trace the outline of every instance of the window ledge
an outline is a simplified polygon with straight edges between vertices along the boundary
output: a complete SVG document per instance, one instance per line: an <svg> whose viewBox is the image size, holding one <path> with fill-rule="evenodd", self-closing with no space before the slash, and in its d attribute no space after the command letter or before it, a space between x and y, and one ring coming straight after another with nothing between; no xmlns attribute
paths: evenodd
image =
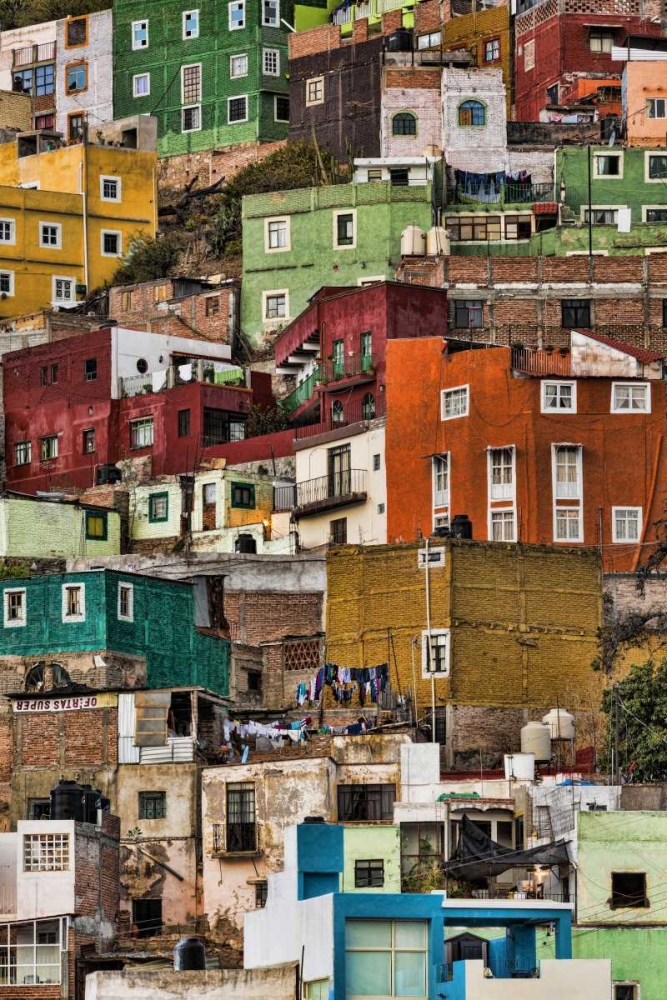
<svg viewBox="0 0 667 1000"><path fill-rule="evenodd" d="M258 849L251 851L228 851L224 850L211 852L211 856L215 858L238 859L240 860L245 859L258 858L263 856L263 851Z"/></svg>

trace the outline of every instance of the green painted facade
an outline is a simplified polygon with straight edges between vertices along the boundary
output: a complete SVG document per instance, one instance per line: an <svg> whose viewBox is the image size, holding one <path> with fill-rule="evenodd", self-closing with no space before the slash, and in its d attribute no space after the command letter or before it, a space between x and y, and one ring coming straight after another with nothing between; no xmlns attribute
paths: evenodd
<svg viewBox="0 0 667 1000"><path fill-rule="evenodd" d="M229 692L229 641L198 632L195 627L194 591L190 584L105 570L51 575L3 581L3 617L0 635L0 656L39 656L59 653L107 650L145 658L148 687L200 686L224 696ZM64 587L83 586L80 617L66 620ZM8 624L9 591L24 590L24 625ZM121 585L132 586L131 620L123 619L119 612L119 589Z"/></svg>
<svg viewBox="0 0 667 1000"><path fill-rule="evenodd" d="M594 208L623 207L631 208L631 221L632 227L646 221L642 213L648 206L667 207L667 153L666 149L648 150L640 148L621 148L602 146L590 148L591 178L591 192L590 203ZM556 152L556 190L561 190L561 182L565 189L565 204L577 221L584 221L583 212L589 204L588 183L589 150L586 146L574 147L559 148ZM609 176L601 175L602 171L609 168L608 162L611 158L616 162L614 167L619 173ZM661 173L662 177L650 177L652 173Z"/></svg>
<svg viewBox="0 0 667 1000"><path fill-rule="evenodd" d="M344 864L340 892L382 892L401 893L400 846L400 826L384 827L359 827L345 826L344 831ZM355 871L355 863L369 860L381 860L383 864L383 883L381 887L371 888L360 888L356 886Z"/></svg>
<svg viewBox="0 0 667 1000"><path fill-rule="evenodd" d="M62 557L115 555L120 553L120 539L121 533L120 514L116 511L88 508L74 504L7 497L0 500L0 557Z"/></svg>
<svg viewBox="0 0 667 1000"><path fill-rule="evenodd" d="M248 196L243 199L243 272L241 314L242 333L256 345L289 323L307 306L309 298L322 286L356 285L361 281L375 277L393 278L400 255L401 234L410 225L429 230L433 218L431 186L397 187L384 182L338 185ZM267 219L289 219L288 249L271 252L266 245ZM336 213L354 213L355 229L353 246L334 246ZM286 315L276 320L265 316L266 292L287 292Z"/></svg>

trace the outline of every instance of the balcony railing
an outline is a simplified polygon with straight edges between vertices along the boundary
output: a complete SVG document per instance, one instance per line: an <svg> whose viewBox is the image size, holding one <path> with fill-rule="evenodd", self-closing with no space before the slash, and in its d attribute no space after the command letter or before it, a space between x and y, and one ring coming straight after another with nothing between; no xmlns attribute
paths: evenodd
<svg viewBox="0 0 667 1000"><path fill-rule="evenodd" d="M335 431L350 425L383 417L386 412L384 393L373 393L369 392L364 399L352 402L324 400L321 405L325 407L325 417L317 423L300 425L295 427L295 435L297 440L305 439Z"/></svg>
<svg viewBox="0 0 667 1000"><path fill-rule="evenodd" d="M284 411L288 415L295 411L298 407L311 398L319 381L319 369L315 368L313 372L291 393L280 402Z"/></svg>
<svg viewBox="0 0 667 1000"><path fill-rule="evenodd" d="M332 23L339 25L344 25L356 20L372 17L380 18L385 13L392 10L415 7L417 0L359 0L359 2L341 6L332 12Z"/></svg>
<svg viewBox="0 0 667 1000"><path fill-rule="evenodd" d="M319 374L319 382L325 384L335 381L362 375L373 375L376 365L375 356L368 354L358 354L354 353L339 359L329 359L320 365Z"/></svg>
<svg viewBox="0 0 667 1000"><path fill-rule="evenodd" d="M12 54L13 58L13 65L15 68L27 66L36 63L47 62L55 60L56 52L56 42L52 41L14 49Z"/></svg>
<svg viewBox="0 0 667 1000"><path fill-rule="evenodd" d="M121 397L129 397L158 392L176 385L191 382L201 382L218 385L245 386L245 371L241 368L234 368L217 370L213 364L202 361L197 361L190 364L172 365L167 369L152 373L120 378Z"/></svg>
<svg viewBox="0 0 667 1000"><path fill-rule="evenodd" d="M530 204L551 202L555 201L554 188L553 183L524 184L506 180L500 182L497 187L492 188L466 189L464 185L458 184L448 187L447 192L447 204L492 204L496 205L513 204Z"/></svg>
<svg viewBox="0 0 667 1000"><path fill-rule="evenodd" d="M274 487L274 497L273 508L274 512L283 512L292 510L296 505L296 484L291 484Z"/></svg>
<svg viewBox="0 0 667 1000"><path fill-rule="evenodd" d="M560 350L533 350L521 347L513 347L511 358L512 368L516 371L537 375L556 375L569 376L571 372L571 356L568 350L564 348Z"/></svg>
<svg viewBox="0 0 667 1000"><path fill-rule="evenodd" d="M305 481L296 485L296 510L302 513L307 512L314 512L352 503L365 501L367 497L366 486L366 470L351 469L332 473L328 475Z"/></svg>

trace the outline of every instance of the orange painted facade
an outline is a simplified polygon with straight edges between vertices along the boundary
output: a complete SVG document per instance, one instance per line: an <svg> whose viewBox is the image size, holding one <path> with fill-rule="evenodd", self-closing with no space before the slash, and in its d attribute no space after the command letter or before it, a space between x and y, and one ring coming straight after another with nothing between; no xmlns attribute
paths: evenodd
<svg viewBox="0 0 667 1000"><path fill-rule="evenodd" d="M387 402L386 455L388 542L411 541L420 534L427 536L448 515L467 514L472 522L474 539L593 546L602 543L605 571L629 571L648 557L655 539L655 522L664 516L667 468L665 444L665 387L660 379L627 378L625 385L644 385L652 406L649 413L611 412L612 383L623 381L617 377L540 377L518 373L512 366L512 349L505 348L447 351L440 340L394 340L387 344ZM576 411L542 412L542 382L575 384ZM468 386L467 414L443 420L441 390ZM569 356L539 354L551 369L569 372ZM436 471L443 472L441 460L432 456L448 456L447 476L436 481Z"/></svg>
<svg viewBox="0 0 667 1000"><path fill-rule="evenodd" d="M624 75L627 97L626 138L628 146L653 147L667 146L667 64L663 61L629 61L626 65Z"/></svg>

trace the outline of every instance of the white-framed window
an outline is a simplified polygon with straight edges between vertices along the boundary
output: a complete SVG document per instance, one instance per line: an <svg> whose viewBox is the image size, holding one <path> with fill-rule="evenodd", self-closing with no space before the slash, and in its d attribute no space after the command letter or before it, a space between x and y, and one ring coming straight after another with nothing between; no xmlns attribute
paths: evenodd
<svg viewBox="0 0 667 1000"><path fill-rule="evenodd" d="M22 440L14 443L14 463L16 466L27 465L31 464L31 440Z"/></svg>
<svg viewBox="0 0 667 1000"><path fill-rule="evenodd" d="M25 588L6 588L3 594L3 610L4 626L8 628L13 627L25 627L27 619L27 592Z"/></svg>
<svg viewBox="0 0 667 1000"><path fill-rule="evenodd" d="M269 219L265 219L265 250L267 253L272 252L281 252L290 250L290 221L290 216L286 217Z"/></svg>
<svg viewBox="0 0 667 1000"><path fill-rule="evenodd" d="M248 75L248 56L244 53L243 53L230 56L230 78L235 79L244 77Z"/></svg>
<svg viewBox="0 0 667 1000"><path fill-rule="evenodd" d="M280 5L279 0L261 0L262 4L262 25L269 27L280 27Z"/></svg>
<svg viewBox="0 0 667 1000"><path fill-rule="evenodd" d="M334 249L352 249L356 247L356 237L357 233L356 224L356 210L352 209L347 209L333 212L333 245Z"/></svg>
<svg viewBox="0 0 667 1000"><path fill-rule="evenodd" d="M152 446L154 437L154 424L152 416L145 418L140 418L136 420L130 421L130 447L133 449L140 449Z"/></svg>
<svg viewBox="0 0 667 1000"><path fill-rule="evenodd" d="M649 223L663 223L667 222L667 205L648 205L644 204L642 207L642 221ZM657 251L658 252L664 252L664 247ZM644 249L649 253L649 248ZM650 252L656 252L654 249Z"/></svg>
<svg viewBox="0 0 667 1000"><path fill-rule="evenodd" d="M578 542L583 541L582 522L582 512L580 507L560 507L556 506L554 517L554 540L557 542Z"/></svg>
<svg viewBox="0 0 667 1000"><path fill-rule="evenodd" d="M433 47L440 46L442 43L442 31L436 31L418 36L417 41L417 46L418 50L424 50Z"/></svg>
<svg viewBox="0 0 667 1000"><path fill-rule="evenodd" d="M200 105L181 108L181 125L183 133L195 132L201 130L201 109Z"/></svg>
<svg viewBox="0 0 667 1000"><path fill-rule="evenodd" d="M70 867L70 846L68 833L32 833L23 835L23 871L28 872L57 872L68 871Z"/></svg>
<svg viewBox="0 0 667 1000"><path fill-rule="evenodd" d="M85 621L85 584L80 583L62 585L62 621L67 623L80 622Z"/></svg>
<svg viewBox="0 0 667 1000"><path fill-rule="evenodd" d="M650 385L646 383L619 383L612 383L611 413L626 413L630 412L641 413L651 413L651 398Z"/></svg>
<svg viewBox="0 0 667 1000"><path fill-rule="evenodd" d="M72 306L76 304L76 299L75 288L76 282L74 278L53 276L52 281L52 304L62 306Z"/></svg>
<svg viewBox="0 0 667 1000"><path fill-rule="evenodd" d="M134 622L134 587L131 583L120 582L118 586L118 599L117 616L120 621Z"/></svg>
<svg viewBox="0 0 667 1000"><path fill-rule="evenodd" d="M199 37L199 11L197 8L196 10L184 11L182 16L183 26L182 34L184 40L191 39Z"/></svg>
<svg viewBox="0 0 667 1000"><path fill-rule="evenodd" d="M133 97L136 98L148 96L150 95L150 73L142 73L133 76Z"/></svg>
<svg viewBox="0 0 667 1000"><path fill-rule="evenodd" d="M263 293L263 306L262 313L265 322L273 322L285 320L289 317L289 292L286 288L282 290L277 290L267 291Z"/></svg>
<svg viewBox="0 0 667 1000"><path fill-rule="evenodd" d="M122 186L121 178L112 176L100 176L100 197L102 201L120 203L121 200Z"/></svg>
<svg viewBox="0 0 667 1000"><path fill-rule="evenodd" d="M15 275L13 271L5 270L0 270L0 295L7 297L14 296L15 290Z"/></svg>
<svg viewBox="0 0 667 1000"><path fill-rule="evenodd" d="M614 982L613 987L613 995L612 1000L641 1000L640 983L636 981L625 981L621 982Z"/></svg>
<svg viewBox="0 0 667 1000"><path fill-rule="evenodd" d="M185 65L181 67L181 103L185 106L191 106L199 104L202 98L202 88L201 84L202 72L201 62L196 64Z"/></svg>
<svg viewBox="0 0 667 1000"><path fill-rule="evenodd" d="M563 444L553 446L553 471L554 493L555 499L580 499L582 492L582 447L578 445Z"/></svg>
<svg viewBox="0 0 667 1000"><path fill-rule="evenodd" d="M234 0L229 6L229 31L245 29L246 22L245 5L245 0Z"/></svg>
<svg viewBox="0 0 667 1000"><path fill-rule="evenodd" d="M577 381L549 381L543 380L541 384L541 409L543 413L564 413L577 413Z"/></svg>
<svg viewBox="0 0 667 1000"><path fill-rule="evenodd" d="M441 419L446 420L468 416L469 410L469 385L464 385L448 389L441 390Z"/></svg>
<svg viewBox="0 0 667 1000"><path fill-rule="evenodd" d="M645 152L645 182L658 184L667 182L667 151L661 152Z"/></svg>
<svg viewBox="0 0 667 1000"><path fill-rule="evenodd" d="M345 929L346 964L349 983L363 983L363 989L354 989L346 995L350 997L361 995L386 998L403 996L407 994L417 997L425 997L429 995L428 978L428 923L423 920L392 920L347 919Z"/></svg>
<svg viewBox="0 0 667 1000"><path fill-rule="evenodd" d="M280 75L280 50L271 48L262 48L262 57L263 75L277 77Z"/></svg>
<svg viewBox="0 0 667 1000"><path fill-rule="evenodd" d="M429 677L434 674L441 677L449 676L450 670L450 629L430 629L430 643L428 630L422 630L422 677Z"/></svg>
<svg viewBox="0 0 667 1000"><path fill-rule="evenodd" d="M306 105L311 106L324 103L324 77L320 76L306 80Z"/></svg>
<svg viewBox="0 0 667 1000"><path fill-rule="evenodd" d="M649 98L646 102L646 117L649 119L663 119L667 118L667 100L664 98Z"/></svg>
<svg viewBox="0 0 667 1000"><path fill-rule="evenodd" d="M137 21L133 21L131 26L132 38L132 48L134 51L148 48L149 42L149 24L148 20L141 20Z"/></svg>
<svg viewBox="0 0 667 1000"><path fill-rule="evenodd" d="M122 243L122 233L118 231L102 230L100 234L100 252L102 256L109 257L121 257L123 252Z"/></svg>
<svg viewBox="0 0 667 1000"><path fill-rule="evenodd" d="M2 218L0 221L0 244L15 244L15 221L12 219Z"/></svg>
<svg viewBox="0 0 667 1000"><path fill-rule="evenodd" d="M290 119L290 100L289 96L276 94L274 97L274 121L281 123L289 123Z"/></svg>
<svg viewBox="0 0 667 1000"><path fill-rule="evenodd" d="M448 452L440 455L432 455L432 462L433 486L433 504L434 510L449 506L450 498L450 456Z"/></svg>
<svg viewBox="0 0 667 1000"><path fill-rule="evenodd" d="M234 124L243 123L248 121L248 99L247 95L241 95L228 98L228 124Z"/></svg>
<svg viewBox="0 0 667 1000"><path fill-rule="evenodd" d="M623 179L624 158L622 152L593 153L594 177L608 180Z"/></svg>
<svg viewBox="0 0 667 1000"><path fill-rule="evenodd" d="M634 543L639 541L641 537L643 517L643 512L641 507L612 507L612 541L615 543Z"/></svg>
<svg viewBox="0 0 667 1000"><path fill-rule="evenodd" d="M61 224L40 222L39 227L40 247L54 249L59 249L62 245L62 228Z"/></svg>
<svg viewBox="0 0 667 1000"><path fill-rule="evenodd" d="M488 476L489 496L490 500L504 500L513 498L515 494L515 450L514 446L498 448L490 448L487 453L488 457Z"/></svg>
<svg viewBox="0 0 667 1000"><path fill-rule="evenodd" d="M59 450L58 445L58 435L47 435L49 436L44 436L39 439L40 445L40 461L44 462L52 460L57 458Z"/></svg>
<svg viewBox="0 0 667 1000"><path fill-rule="evenodd" d="M489 513L490 529L490 540L495 541L516 542L516 518L514 509L507 509L499 508L497 509L491 509Z"/></svg>

